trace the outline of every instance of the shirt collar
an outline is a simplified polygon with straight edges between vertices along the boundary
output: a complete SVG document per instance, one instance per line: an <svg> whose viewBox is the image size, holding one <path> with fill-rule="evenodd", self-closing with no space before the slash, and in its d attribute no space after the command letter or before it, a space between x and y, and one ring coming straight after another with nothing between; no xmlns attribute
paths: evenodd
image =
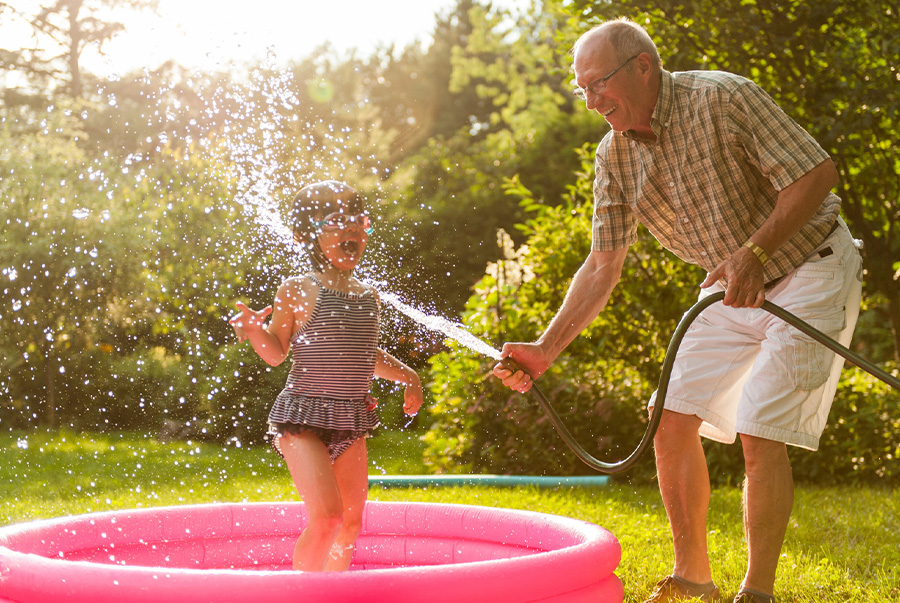
<svg viewBox="0 0 900 603"><path fill-rule="evenodd" d="M622 133L623 135L630 139L643 142L655 142L659 140L663 130L669 126L671 117L674 109L674 78L671 73L663 69L661 72L661 79L659 92L657 102L651 117L651 127L656 137L656 141L648 141L646 137L631 130Z"/></svg>

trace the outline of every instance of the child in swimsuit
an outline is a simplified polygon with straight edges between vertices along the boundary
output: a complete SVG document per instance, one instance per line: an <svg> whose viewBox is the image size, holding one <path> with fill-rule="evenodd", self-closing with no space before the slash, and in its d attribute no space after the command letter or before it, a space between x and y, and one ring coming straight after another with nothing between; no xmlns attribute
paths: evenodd
<svg viewBox="0 0 900 603"><path fill-rule="evenodd" d="M404 412L415 416L423 401L422 385L416 372L377 346L381 304L377 292L352 276L363 254L371 228L361 196L342 182L326 181L304 187L294 199L292 220L295 239L308 249L314 272L285 280L278 289L273 305L256 312L238 301L239 312L230 321L240 341L248 340L262 359L276 367L291 353L293 364L284 389L277 397L268 418L274 446L284 459L308 513L308 523L293 551L293 569L309 571L336 571L348 569L355 542L361 530L363 511L368 492L368 475L366 438L378 424L374 401L369 392L373 376L404 384Z"/></svg>

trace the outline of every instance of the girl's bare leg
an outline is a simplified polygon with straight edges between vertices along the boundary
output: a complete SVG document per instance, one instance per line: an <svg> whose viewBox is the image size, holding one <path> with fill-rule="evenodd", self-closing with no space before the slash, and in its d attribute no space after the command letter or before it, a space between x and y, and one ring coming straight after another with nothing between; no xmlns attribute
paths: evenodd
<svg viewBox="0 0 900 603"><path fill-rule="evenodd" d="M341 529L343 514L343 506L339 487L327 448L313 433L307 431L299 435L285 434L281 436L280 447L297 490L306 507L308 515L308 524L296 543L293 554L293 570L324 571L333 545Z"/></svg>
<svg viewBox="0 0 900 603"><path fill-rule="evenodd" d="M343 504L343 522L326 565L326 571L342 571L348 569L350 565L355 543L361 531L363 514L368 492L368 474L366 438L360 438L336 459L333 466Z"/></svg>

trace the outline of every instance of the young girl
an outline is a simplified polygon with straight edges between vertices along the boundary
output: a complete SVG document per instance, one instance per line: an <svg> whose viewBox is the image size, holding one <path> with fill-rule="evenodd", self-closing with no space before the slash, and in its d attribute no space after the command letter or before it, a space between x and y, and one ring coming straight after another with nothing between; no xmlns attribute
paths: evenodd
<svg viewBox="0 0 900 603"><path fill-rule="evenodd" d="M273 305L257 312L238 302L239 313L230 321L240 341L249 340L261 358L276 367L291 353L293 364L284 389L277 397L268 418L274 446L284 459L308 513L308 525L299 538L293 552L293 569L311 571L347 570L360 529L368 488L366 438L379 423L369 390L373 376L405 384L404 412L414 416L423 402L422 386L415 371L377 347L380 317L380 301L376 291L352 276L363 254L371 228L362 198L350 187L341 182L327 181L305 186L293 200L293 236L308 249L313 266L312 274L286 279L278 289ZM271 314L267 327L263 322Z"/></svg>

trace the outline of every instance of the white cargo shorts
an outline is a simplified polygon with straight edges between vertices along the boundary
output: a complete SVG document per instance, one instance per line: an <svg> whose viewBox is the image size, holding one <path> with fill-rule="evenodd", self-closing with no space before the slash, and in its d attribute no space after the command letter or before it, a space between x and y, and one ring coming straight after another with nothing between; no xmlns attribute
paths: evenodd
<svg viewBox="0 0 900 603"><path fill-rule="evenodd" d="M773 440L816 451L835 394L844 358L763 309L732 308L716 303L703 311L689 328L677 353L664 406L668 410L697 416L703 420L699 434L716 441L733 444L737 433ZM766 291L766 299L790 312L846 347L850 342L860 309L862 278L861 260L858 245L841 219L839 226L806 261ZM700 299L724 289L717 284L701 292ZM655 392L648 406L653 407L656 401Z"/></svg>

